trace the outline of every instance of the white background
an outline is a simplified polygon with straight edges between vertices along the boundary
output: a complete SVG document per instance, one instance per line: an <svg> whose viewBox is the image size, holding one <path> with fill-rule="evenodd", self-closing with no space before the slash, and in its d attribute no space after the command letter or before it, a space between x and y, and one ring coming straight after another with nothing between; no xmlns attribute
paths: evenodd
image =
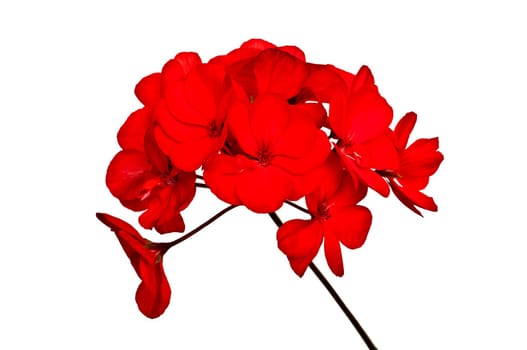
<svg viewBox="0 0 527 350"><path fill-rule="evenodd" d="M520 1L443 1L426 4L422 1L303 2L269 1L257 3L214 2L106 1L4 1L0 6L0 179L1 189L0 294L0 349L163 349L363 349L364 344L325 290L309 271L301 280L291 271L286 259L276 248L275 227L268 217L239 208L166 255L164 261L173 292L171 305L160 319L148 320L137 310L134 299L138 279L113 234L94 217L97 210L127 219L137 228L136 215L123 208L104 186L106 166L118 149L115 134L129 113L140 106L132 91L140 77L159 70L163 63L180 51L198 51L204 60L231 50L250 38L263 38L278 45L295 44L304 50L310 62L333 64L355 73L363 63L371 67L381 92L394 108L397 119L411 109L419 115L414 137L440 137L440 148L446 159L426 190L439 204L439 213L425 213L424 220L406 209L392 196L386 200L371 192L365 202L374 214L374 223L364 248L344 253L346 275L340 279L329 275L323 255L315 259L380 349L527 349L526 225L525 140L527 57L525 52L526 14ZM184 216L191 229L224 205L207 192L201 192ZM148 238L157 239L155 233L142 231ZM284 218L294 215L286 210Z"/></svg>

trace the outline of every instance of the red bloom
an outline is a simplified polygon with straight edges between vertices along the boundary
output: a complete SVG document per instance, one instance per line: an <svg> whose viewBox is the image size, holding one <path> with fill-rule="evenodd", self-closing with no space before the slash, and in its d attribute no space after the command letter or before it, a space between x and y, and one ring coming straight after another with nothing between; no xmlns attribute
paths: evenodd
<svg viewBox="0 0 527 350"><path fill-rule="evenodd" d="M211 190L221 199L232 204L243 204L253 211L260 213L272 212L278 209L286 199L299 196L298 188L304 186L296 186L294 182L304 180L303 176L322 164L327 156L330 148L326 135L301 114L299 109L294 108L278 96L269 94L256 97L253 103L235 103L229 112L228 127L237 146L231 150L226 151L212 158L204 165L204 177Z"/></svg>
<svg viewBox="0 0 527 350"><path fill-rule="evenodd" d="M389 196L389 187L385 180L374 170L382 170L398 168L398 158L397 153L389 136L389 126L392 120L393 113L391 108L386 101L379 93L370 70L364 65L355 77L348 76L344 79L348 81L349 87L347 93L330 105L329 122L333 131L339 138L336 149L346 168L351 174L355 174L365 183L383 196Z"/></svg>
<svg viewBox="0 0 527 350"><path fill-rule="evenodd" d="M150 318L157 318L163 313L169 304L171 295L171 290L162 265L163 249L151 242L145 239L130 225L122 220L107 214L97 213L96 215L99 220L110 228L116 235L120 243L141 281L136 293L136 301L140 311L146 316Z"/></svg>
<svg viewBox="0 0 527 350"><path fill-rule="evenodd" d="M280 227L277 234L278 247L288 257L291 267L301 277L317 253L323 240L327 263L335 275L342 276L344 272L340 243L351 249L356 249L363 245L370 227L372 219L370 211L366 208L356 204L366 195L367 189L364 185L351 180L350 175L344 171L337 157L333 152L328 158L323 170L324 174L324 180L316 191L306 196L307 207L312 216L311 220L290 220Z"/></svg>
<svg viewBox="0 0 527 350"><path fill-rule="evenodd" d="M106 178L106 183L111 193L120 200L125 207L137 211L145 211L139 218L140 225L148 229L155 228L159 233L178 232L183 232L185 228L180 212L188 206L195 194L195 174L191 172L184 172L174 167L167 156L160 151L152 135L151 120L147 107L133 113L127 120L118 133L118 141L124 149L113 158L108 167Z"/></svg>
<svg viewBox="0 0 527 350"><path fill-rule="evenodd" d="M222 66L214 64L204 64L194 61L189 67L186 75L177 70L175 75L179 74L179 78L174 78L163 86L163 98L155 113L155 118L158 125L155 130L155 136L160 148L168 155L174 166L185 171L193 171L199 168L210 155L216 153L222 146L225 140L226 134L224 126L230 95L230 83ZM162 75L172 75L164 69Z"/></svg>
<svg viewBox="0 0 527 350"><path fill-rule="evenodd" d="M393 132L394 142L399 153L400 159L400 166L393 172L389 172L386 174L393 192L402 203L417 214L423 216L416 206L432 211L437 211L437 206L432 198L425 195L421 192L428 183L429 177L435 173L443 159L443 155L437 150L439 146L438 138L424 139L418 139L407 148L409 136L415 125L417 117L415 113L411 112L405 115L398 123Z"/></svg>

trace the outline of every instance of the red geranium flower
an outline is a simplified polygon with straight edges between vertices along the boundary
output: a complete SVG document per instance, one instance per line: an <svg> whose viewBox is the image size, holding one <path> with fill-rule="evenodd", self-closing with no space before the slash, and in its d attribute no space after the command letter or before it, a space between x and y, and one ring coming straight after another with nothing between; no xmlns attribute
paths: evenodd
<svg viewBox="0 0 527 350"><path fill-rule="evenodd" d="M279 249L288 257L291 267L297 275L302 276L309 265L318 252L320 245L324 240L324 251L329 267L335 275L342 276L344 272L340 243L350 249L355 249L361 247L365 241L371 224L372 218L370 211L365 207L356 204L365 197L367 190L366 186L359 182L352 180L349 174L344 171L336 155L332 152L322 170L324 174L323 179L318 189L306 196L306 204L313 218L309 220L294 219L287 222L279 228L277 235Z"/></svg>
<svg viewBox="0 0 527 350"><path fill-rule="evenodd" d="M97 213L96 215L99 220L110 228L116 235L121 245L129 259L141 282L137 290L135 298L140 311L146 316L150 318L157 318L163 313L169 304L171 295L171 290L163 268L162 261L164 250L159 246L143 238L132 226L120 219L107 214Z"/></svg>
<svg viewBox="0 0 527 350"><path fill-rule="evenodd" d="M212 192L221 199L232 204L243 204L253 211L260 213L272 212L278 209L286 199L300 196L295 181L306 180L302 177L322 164L327 156L330 148L326 135L298 110L289 105L285 100L274 94L257 96L253 103L235 103L229 112L228 127L237 146L212 158L204 165L204 177Z"/></svg>
<svg viewBox="0 0 527 350"><path fill-rule="evenodd" d="M348 76L344 79L348 81L349 87L347 93L336 99L330 106L329 122L333 131L339 139L336 149L346 168L351 174L355 174L366 184L385 197L389 195L389 187L386 181L374 170L394 169L398 167L398 156L389 134L389 126L393 117L393 110L386 101L379 93L370 70L364 65L355 77Z"/></svg>
<svg viewBox="0 0 527 350"><path fill-rule="evenodd" d="M119 131L118 136L119 143L123 149L112 159L107 170L106 183L111 193L120 200L125 207L137 211L145 211L139 218L140 225L148 229L155 228L159 233L178 232L183 232L185 228L180 212L188 206L195 194L195 174L191 172L184 172L174 167L167 156L161 152L154 139L152 131L152 111L159 99L151 90L159 90L159 76L155 75L141 81L136 89L141 100L147 103L143 108L131 114Z"/></svg>
<svg viewBox="0 0 527 350"><path fill-rule="evenodd" d="M410 112L405 115L398 123L393 132L394 142L400 157L400 166L394 171L386 174L393 192L402 203L417 214L423 216L416 206L432 211L437 211L437 206L432 198L423 194L421 191L426 187L429 181L429 177L435 173L443 160L443 156L438 150L439 142L437 137L428 139L419 139L407 147L409 136L415 125L417 118L416 113Z"/></svg>
<svg viewBox="0 0 527 350"><path fill-rule="evenodd" d="M185 74L179 69L174 72L165 68L162 73L162 79L167 82L163 87L163 98L155 113L156 124L155 137L160 147L170 158L174 166L185 171L193 171L199 168L210 155L216 153L222 146L225 141L226 133L224 126L230 95L230 81L226 75L223 67L216 64L202 64L194 59L186 67L189 73ZM170 80L170 75L177 75ZM176 56L176 62L180 56Z"/></svg>

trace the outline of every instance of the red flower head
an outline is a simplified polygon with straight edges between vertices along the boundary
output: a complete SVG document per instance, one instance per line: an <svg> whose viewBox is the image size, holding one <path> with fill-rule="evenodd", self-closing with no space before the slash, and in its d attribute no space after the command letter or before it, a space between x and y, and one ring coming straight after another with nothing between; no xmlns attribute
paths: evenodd
<svg viewBox="0 0 527 350"><path fill-rule="evenodd" d="M183 232L185 227L180 212L188 206L195 194L195 174L190 172L184 172L174 167L167 156L161 152L153 136L151 111L160 98L151 91L159 91L159 76L151 76L144 79L137 85L136 92L141 100L149 104L145 107L131 114L119 131L118 136L119 143L123 149L112 159L107 170L106 183L112 194L119 199L124 206L135 211L145 211L139 218L140 225L148 229L155 228L159 233L178 232Z"/></svg>
<svg viewBox="0 0 527 350"><path fill-rule="evenodd" d="M443 155L437 150L439 146L439 142L437 137L429 139L419 139L407 147L409 136L415 125L417 118L416 113L410 112L405 115L398 123L393 132L394 142L400 157L400 166L395 171L386 173L390 186L397 197L402 203L417 214L423 216L416 206L432 211L437 211L437 207L433 199L420 192L428 185L429 177L435 173L443 160Z"/></svg>
<svg viewBox="0 0 527 350"><path fill-rule="evenodd" d="M317 253L323 240L324 242L324 250L327 262L334 274L341 277L344 272L340 243L350 249L355 249L361 247L365 241L371 224L372 218L370 211L366 208L356 204L366 195L367 189L364 185L352 180L349 174L344 171L336 155L332 152L322 169L324 181L320 183L320 187L312 193L306 196L307 207L312 216L311 220L290 220L280 227L277 234L278 247L288 257L291 267L297 275L302 276Z"/></svg>
<svg viewBox="0 0 527 350"><path fill-rule="evenodd" d="M330 106L329 122L333 131L339 138L336 149L346 168L351 174L355 174L365 183L383 196L389 196L389 187L386 181L374 170L382 170L398 168L398 155L389 136L389 126L393 117L393 110L386 101L379 93L370 70L364 65L355 77L349 75L344 78L349 86L347 93Z"/></svg>
<svg viewBox="0 0 527 350"><path fill-rule="evenodd" d="M158 126L155 130L155 137L160 147L169 157L174 166L185 171L193 171L199 168L209 156L217 152L223 145L227 134L224 125L231 92L231 85L223 67L217 64L202 64L198 57L188 60L186 55L180 54L163 69L162 80L166 82L163 86L163 98L155 113L155 118ZM183 64L186 70L180 69ZM181 65L180 60L184 61Z"/></svg>
<svg viewBox="0 0 527 350"><path fill-rule="evenodd" d="M231 204L243 204L254 212L263 213L273 212L279 208L286 199L306 194L299 194L297 183L306 179L302 177L322 164L327 156L330 148L326 135L301 114L299 110L291 107L286 101L275 95L269 94L257 97L253 103L236 103L229 113L229 129L238 145L234 153L224 152L210 159L204 168L205 181L219 198Z"/></svg>
<svg viewBox="0 0 527 350"><path fill-rule="evenodd" d="M96 215L99 220L110 228L116 235L121 245L129 259L141 282L137 290L135 298L140 311L146 316L150 318L157 318L163 313L169 304L171 295L171 290L163 268L162 261L164 250L155 244L145 239L130 225L122 220L107 214L97 213Z"/></svg>

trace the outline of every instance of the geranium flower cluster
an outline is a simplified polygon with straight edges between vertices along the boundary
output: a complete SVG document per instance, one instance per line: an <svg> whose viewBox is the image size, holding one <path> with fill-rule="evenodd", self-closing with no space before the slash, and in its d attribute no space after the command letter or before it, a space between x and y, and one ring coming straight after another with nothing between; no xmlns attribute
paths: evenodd
<svg viewBox="0 0 527 350"><path fill-rule="evenodd" d="M143 107L132 113L118 132L117 138L121 149L109 164L106 180L109 190L127 208L140 212L139 223L144 229L155 229L158 233L185 232L185 226L181 213L193 200L198 180L221 200L234 206L242 205L256 213L274 213L286 202L310 214L310 219L294 219L283 224L277 231L278 247L285 255L295 273L302 276L322 245L328 265L335 276L344 274L341 246L356 250L364 244L373 218L368 208L359 204L370 188L386 198L392 192L405 206L421 216L420 209L437 211L434 200L422 192L442 161L437 138L421 139L407 145L417 117L413 111L407 114L392 128L393 110L376 86L370 69L363 65L355 75L329 64L307 63L303 52L295 46L278 46L262 40L252 39L230 52L204 62L196 52L181 52L166 63L160 71L144 77L136 86L135 93ZM139 308L146 316L157 317L164 311L170 301L170 288L162 267L162 257L171 245L147 241L130 224L107 214L97 214L98 218L114 231L142 281L136 295ZM306 209L297 203L305 199Z"/></svg>

